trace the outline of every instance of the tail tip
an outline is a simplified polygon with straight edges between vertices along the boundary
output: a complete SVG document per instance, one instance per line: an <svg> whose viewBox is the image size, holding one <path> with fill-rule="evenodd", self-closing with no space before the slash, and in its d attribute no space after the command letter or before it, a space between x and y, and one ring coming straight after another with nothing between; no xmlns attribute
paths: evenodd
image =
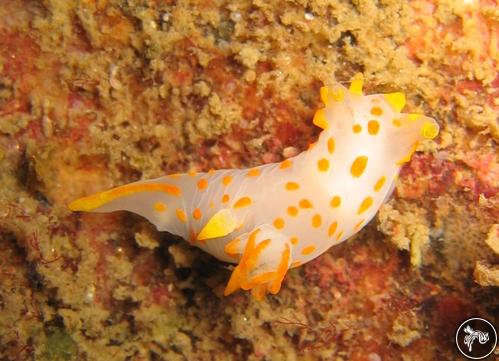
<svg viewBox="0 0 499 361"><path fill-rule="evenodd" d="M83 197L85 198L80 198L75 200L68 204L68 206L67 206L69 210L74 212L77 211L91 211L96 208L87 198L88 197Z"/></svg>

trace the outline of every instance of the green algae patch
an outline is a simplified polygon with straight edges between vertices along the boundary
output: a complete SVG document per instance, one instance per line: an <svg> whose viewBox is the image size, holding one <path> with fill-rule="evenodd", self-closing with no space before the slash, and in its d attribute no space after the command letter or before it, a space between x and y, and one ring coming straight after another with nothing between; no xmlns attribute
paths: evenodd
<svg viewBox="0 0 499 361"><path fill-rule="evenodd" d="M44 350L42 354L44 359L49 360L62 360L67 361L75 359L77 352L77 346L75 341L63 330L56 328L54 328L49 331L45 345Z"/></svg>

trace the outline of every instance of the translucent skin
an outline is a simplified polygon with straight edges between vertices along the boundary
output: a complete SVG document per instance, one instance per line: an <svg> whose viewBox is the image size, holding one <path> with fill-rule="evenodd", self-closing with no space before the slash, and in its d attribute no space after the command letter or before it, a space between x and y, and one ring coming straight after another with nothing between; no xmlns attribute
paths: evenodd
<svg viewBox="0 0 499 361"><path fill-rule="evenodd" d="M69 205L72 210L103 212L127 210L144 216L160 230L176 234L221 260L238 264L233 272L224 294L230 294L239 288L252 290L252 294L259 300L266 292L277 293L287 270L307 262L356 233L371 219L390 194L401 165L410 159L419 140L434 138L438 133L438 125L433 119L419 115L400 113L406 99L401 93L362 96L362 80L355 79L348 90L340 85L321 88L321 96L326 108L318 110L313 122L323 129L317 142L308 150L287 160L250 169L232 169L203 173L174 175L134 183L77 200Z"/></svg>

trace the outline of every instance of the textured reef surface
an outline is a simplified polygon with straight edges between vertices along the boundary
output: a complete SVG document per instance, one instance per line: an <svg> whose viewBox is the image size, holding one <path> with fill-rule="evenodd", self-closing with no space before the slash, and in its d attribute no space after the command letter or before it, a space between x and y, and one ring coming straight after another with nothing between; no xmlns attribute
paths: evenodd
<svg viewBox="0 0 499 361"><path fill-rule="evenodd" d="M393 0L281 1L0 0L0 360L430 360L455 359L454 331L466 316L479 315L498 323L499 249L499 119L499 11L496 1L416 0L407 3ZM422 143L401 172L393 197L363 231L304 266L289 271L279 294L255 302L247 293L222 296L231 268L130 213L84 214L70 212L66 206L73 199L126 183L172 173L248 167L284 160L306 149L320 132L311 120L320 103L319 87L332 81L347 82L359 71L364 74L366 94L402 91L407 95L407 111L427 114L438 120L441 132L434 142Z"/></svg>

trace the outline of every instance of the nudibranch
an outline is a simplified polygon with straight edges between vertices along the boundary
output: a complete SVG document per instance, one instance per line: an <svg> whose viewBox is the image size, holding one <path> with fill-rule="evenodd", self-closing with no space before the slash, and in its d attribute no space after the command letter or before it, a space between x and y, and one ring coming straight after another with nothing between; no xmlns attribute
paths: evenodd
<svg viewBox="0 0 499 361"><path fill-rule="evenodd" d="M304 264L361 230L373 217L384 201L389 197L401 166L410 159L419 141L436 137L440 129L434 119L418 114L400 113L405 104L405 95L399 92L384 94L362 95L362 76L355 76L348 90L340 84L322 87L319 91L324 107L316 112L312 122L322 129L318 141L307 150L289 159L248 169L228 169L199 173L175 174L155 179L140 181L81 198L71 203L68 208L75 211L108 212L126 210L142 215L155 225L159 231L166 231L178 235L220 260L236 264L224 292L226 296L239 289L248 290L259 300L268 292L277 294L288 269Z"/></svg>

